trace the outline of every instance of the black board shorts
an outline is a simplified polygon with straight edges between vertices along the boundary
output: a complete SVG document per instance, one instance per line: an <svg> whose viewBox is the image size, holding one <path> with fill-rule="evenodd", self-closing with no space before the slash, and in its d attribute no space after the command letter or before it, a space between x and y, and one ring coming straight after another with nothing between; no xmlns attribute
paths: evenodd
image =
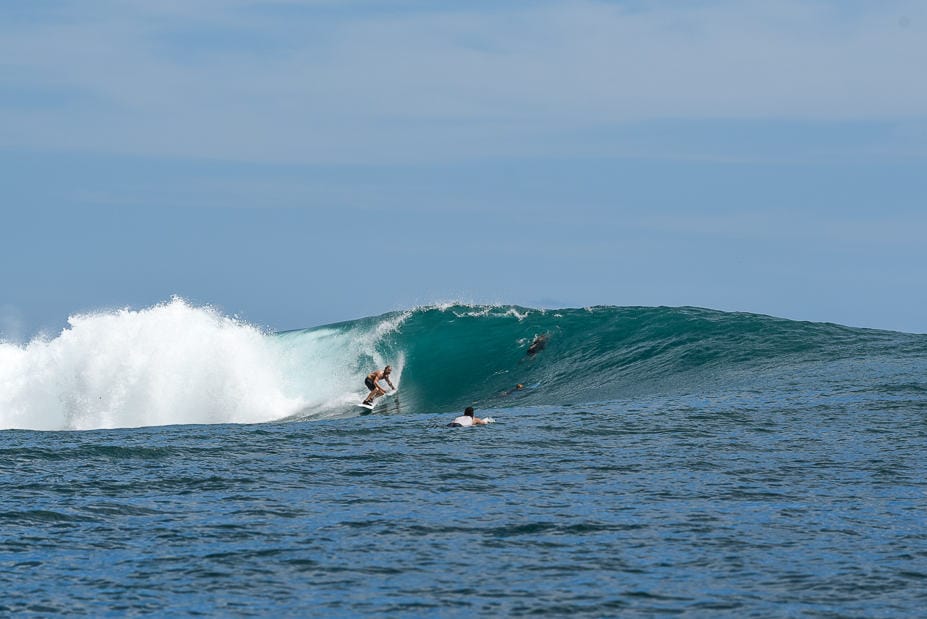
<svg viewBox="0 0 927 619"><path fill-rule="evenodd" d="M365 385L368 389L372 391L376 389L378 387L377 386L368 376L365 380Z"/></svg>

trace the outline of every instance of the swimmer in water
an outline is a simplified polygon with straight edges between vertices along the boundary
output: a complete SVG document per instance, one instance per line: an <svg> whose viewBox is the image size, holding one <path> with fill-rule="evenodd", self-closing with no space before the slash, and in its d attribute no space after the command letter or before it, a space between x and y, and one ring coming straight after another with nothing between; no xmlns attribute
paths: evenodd
<svg viewBox="0 0 927 619"><path fill-rule="evenodd" d="M467 407L464 412L464 414L455 418L452 422L448 424L448 427L469 427L475 425L483 425L488 423L485 419L481 419L474 416L474 411L473 407Z"/></svg>
<svg viewBox="0 0 927 619"><path fill-rule="evenodd" d="M519 382L516 386L506 391L500 393L502 394L499 395L506 396L507 396L517 391L524 389L524 385L520 383Z"/></svg>

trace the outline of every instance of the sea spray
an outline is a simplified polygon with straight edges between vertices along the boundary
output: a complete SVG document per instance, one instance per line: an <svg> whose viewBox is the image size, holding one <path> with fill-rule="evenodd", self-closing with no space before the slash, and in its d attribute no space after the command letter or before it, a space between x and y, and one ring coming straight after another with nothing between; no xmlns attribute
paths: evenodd
<svg viewBox="0 0 927 619"><path fill-rule="evenodd" d="M280 418L300 408L301 400L283 391L279 360L268 336L254 327L224 316L211 308L195 307L178 298L167 303L137 311L127 309L71 316L68 327L53 339L37 339L25 345L0 344L0 427L55 430L124 427L186 423L258 422Z"/></svg>

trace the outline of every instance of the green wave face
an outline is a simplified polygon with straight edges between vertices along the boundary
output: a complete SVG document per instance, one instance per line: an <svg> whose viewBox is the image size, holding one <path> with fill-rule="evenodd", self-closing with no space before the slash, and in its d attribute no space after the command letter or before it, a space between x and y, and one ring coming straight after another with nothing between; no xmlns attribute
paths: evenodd
<svg viewBox="0 0 927 619"><path fill-rule="evenodd" d="M150 308L96 313L69 317L69 327L53 338L38 338L25 345L0 343L0 429L76 430L180 424L249 423L358 415L366 391L363 378L374 369L393 364L399 396L382 400L373 412L432 413L458 411L471 404L480 410L532 406L559 406L626 399L632 408L648 398L685 394L698 398L729 397L739 392L749 395L746 401L820 401L823 393L839 398L883 397L898 401L927 389L927 336L858 329L691 308L600 307L544 311L512 306L449 305L422 307L306 330L270 334L208 308L192 306L179 298Z"/></svg>
<svg viewBox="0 0 927 619"><path fill-rule="evenodd" d="M398 367L403 407L424 412L455 410L472 403L488 408L512 405L556 405L609 400L643 393L697 391L708 384L719 385L833 360L911 354L923 358L927 349L925 336L849 328L830 324L797 322L765 316L689 308L600 307L543 311L513 306L450 306L420 308L320 328L346 341L370 344L342 362L361 384L366 373L389 362ZM320 330L299 331L297 337L308 337ZM544 346L529 350L541 337Z"/></svg>

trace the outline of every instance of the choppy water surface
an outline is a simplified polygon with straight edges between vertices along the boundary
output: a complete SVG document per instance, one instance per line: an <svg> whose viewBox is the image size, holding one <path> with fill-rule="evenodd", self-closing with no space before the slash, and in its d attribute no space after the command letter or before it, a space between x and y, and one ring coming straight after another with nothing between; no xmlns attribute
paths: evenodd
<svg viewBox="0 0 927 619"><path fill-rule="evenodd" d="M901 384L876 393L790 391L786 384L767 394L754 392L628 400L584 406L517 408L492 411L497 423L473 429L447 429L447 415L395 413L360 418L256 425L185 426L82 432L5 431L0 436L2 510L0 514L0 612L7 614L193 614L322 616L390 613L410 615L651 615L672 611L704 616L915 616L927 601L927 458L927 395L921 386Z"/></svg>

